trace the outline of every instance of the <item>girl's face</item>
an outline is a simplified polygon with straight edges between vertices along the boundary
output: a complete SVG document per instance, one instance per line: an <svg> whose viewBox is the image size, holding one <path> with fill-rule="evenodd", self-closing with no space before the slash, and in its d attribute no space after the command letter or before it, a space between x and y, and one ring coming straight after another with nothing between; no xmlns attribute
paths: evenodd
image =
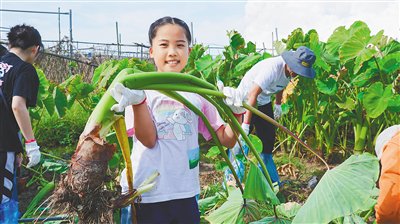
<svg viewBox="0 0 400 224"><path fill-rule="evenodd" d="M188 41L185 34L184 30L181 26L174 24L167 24L158 28L155 36L152 40L152 45L150 49L150 57L153 58L158 72L181 72L187 63L190 51Z"/></svg>

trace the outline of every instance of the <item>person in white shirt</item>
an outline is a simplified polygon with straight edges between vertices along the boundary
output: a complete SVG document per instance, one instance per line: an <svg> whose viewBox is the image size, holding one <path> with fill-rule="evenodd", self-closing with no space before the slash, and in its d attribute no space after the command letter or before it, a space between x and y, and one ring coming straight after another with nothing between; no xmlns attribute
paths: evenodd
<svg viewBox="0 0 400 224"><path fill-rule="evenodd" d="M282 113L281 102L283 91L290 81L298 75L309 78L315 78L315 71L312 67L316 59L314 52L305 46L301 46L295 51L285 51L281 56L268 58L259 62L250 69L245 75L241 81L237 89L238 92L244 92L247 97L247 103L253 107L257 106L260 111L267 115L276 119L280 118ZM256 134L261 140L263 144L263 149L261 156L266 166L273 183L280 184L279 176L277 172L275 164L272 158L272 153L275 141L275 127L270 123L255 115L253 117L251 111L246 111L243 120L242 127L247 135L250 133L250 127L254 126L256 130ZM274 111L272 107L271 96L276 93Z"/></svg>

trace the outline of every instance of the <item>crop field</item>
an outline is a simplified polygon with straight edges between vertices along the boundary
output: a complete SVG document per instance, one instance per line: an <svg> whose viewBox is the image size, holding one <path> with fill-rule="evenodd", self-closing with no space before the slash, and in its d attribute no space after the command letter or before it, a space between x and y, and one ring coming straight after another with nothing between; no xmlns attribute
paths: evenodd
<svg viewBox="0 0 400 224"><path fill-rule="evenodd" d="M283 184L278 190L274 189L265 166L260 158L262 147L260 139L254 134L244 137L244 142L249 151L247 155L240 152L234 159L244 164L244 172L242 182L233 170L233 183L227 183L224 177L225 169L233 169L235 163L228 158L227 151L215 137L215 132L209 129L214 138L210 142L200 139L200 174L201 192L198 200L202 223L375 223L374 207L378 194L379 161L374 152L375 141L379 132L392 125L400 123L400 45L398 41L384 35L383 31L373 34L366 23L357 20L350 27L338 26L325 43L320 41L317 30L304 31L300 28L293 30L289 36L275 43L275 49L279 54L286 50L294 50L301 46L307 46L316 54L316 79L295 78L284 92L282 107L283 116L276 121L277 137L274 149L274 159ZM37 108L29 110L37 140L41 145L42 159L40 165L32 168L20 167L19 190L21 221L31 222L55 219L48 223L77 222L96 222L100 220L119 223L120 208L130 205L157 180L155 174L140 189L131 189L130 195L121 195L119 181L122 170L127 167L129 176L131 141L127 136L123 113L115 113L109 109L115 102L108 90L117 83L122 83L129 88L157 90L183 103L208 123L204 115L177 92L182 91L194 92L202 96L217 107L221 117L239 133L244 133L229 107L224 104L223 97L216 84L218 79L228 86L237 87L244 74L259 61L273 56L268 53L257 52L255 43L247 42L236 30L227 34L227 41L223 54L216 56L207 55L207 46L196 44L192 48L187 65L182 72L186 75L175 73L158 74L152 61L127 58L116 60L100 60L96 68L78 65L70 62L56 72L66 74L65 78L50 78L51 67L61 67L60 62L44 59L36 68L40 78L40 85ZM245 104L245 108L257 114L257 109ZM191 165L196 166L197 161L191 160Z"/></svg>

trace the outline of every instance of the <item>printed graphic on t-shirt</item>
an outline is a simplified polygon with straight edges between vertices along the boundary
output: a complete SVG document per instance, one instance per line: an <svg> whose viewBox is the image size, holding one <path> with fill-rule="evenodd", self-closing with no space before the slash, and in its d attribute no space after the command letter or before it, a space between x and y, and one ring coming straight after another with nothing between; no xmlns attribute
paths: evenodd
<svg viewBox="0 0 400 224"><path fill-rule="evenodd" d="M158 137L159 139L172 140L178 140L180 141L185 140L187 135L191 135L193 133L191 129L192 129L190 124L193 120L192 113L188 110L184 108L178 108L174 105L168 108L172 108L172 110L156 110L155 112L157 115L157 120L162 122L156 123ZM175 102L170 102L173 104Z"/></svg>
<svg viewBox="0 0 400 224"><path fill-rule="evenodd" d="M0 62L0 86L2 85L3 80L1 80L3 78L4 74L8 72L13 66L6 63Z"/></svg>
<svg viewBox="0 0 400 224"><path fill-rule="evenodd" d="M192 169L198 166L199 160L199 147L196 148L191 150L186 151L188 152L189 164L189 168Z"/></svg>

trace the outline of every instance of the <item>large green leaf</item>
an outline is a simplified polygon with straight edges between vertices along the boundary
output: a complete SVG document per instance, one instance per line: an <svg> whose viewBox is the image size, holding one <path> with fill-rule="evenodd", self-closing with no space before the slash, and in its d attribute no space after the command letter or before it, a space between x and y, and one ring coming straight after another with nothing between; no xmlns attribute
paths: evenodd
<svg viewBox="0 0 400 224"><path fill-rule="evenodd" d="M286 44L286 48L287 50L294 49L296 43L303 43L304 39L304 34L302 29L300 28L296 28L298 29L293 30L291 34L289 36Z"/></svg>
<svg viewBox="0 0 400 224"><path fill-rule="evenodd" d="M262 142L258 136L251 134L248 136L251 142L255 148L258 153L261 153L263 149L263 147Z"/></svg>
<svg viewBox="0 0 400 224"><path fill-rule="evenodd" d="M252 221L257 220L261 218L259 209L259 205L255 201L249 200L246 201L246 205L243 204L243 199L240 190L237 188L229 192L229 196L226 202L219 208L215 210L205 217L207 221L208 221L212 224L243 224Z"/></svg>
<svg viewBox="0 0 400 224"><path fill-rule="evenodd" d="M361 67L363 63L371 58L377 51L373 48L367 47L370 39L370 31L368 27L364 27L357 30L342 46L339 50L340 60L344 63L352 59L355 59L354 66L354 71L356 74Z"/></svg>
<svg viewBox="0 0 400 224"><path fill-rule="evenodd" d="M400 69L400 52L397 52L389 54L381 59L379 59L379 63L380 67L386 74L390 74L395 72Z"/></svg>
<svg viewBox="0 0 400 224"><path fill-rule="evenodd" d="M365 92L364 96L363 97L363 105L366 110L368 116L372 118L375 118L379 116L385 111L388 106L389 101L393 95L392 90L392 85L389 85L384 88L383 83L379 82L372 84Z"/></svg>
<svg viewBox="0 0 400 224"><path fill-rule="evenodd" d="M274 205L276 205L280 204L280 202L271 188L261 170L251 161L250 162L250 167L246 181L245 186L243 197L247 199L252 199L260 201L266 201L270 202Z"/></svg>
<svg viewBox="0 0 400 224"><path fill-rule="evenodd" d="M54 99L52 95L48 95L45 99L42 99L42 101L46 109L49 114L49 115L53 115L55 111L55 104Z"/></svg>
<svg viewBox="0 0 400 224"><path fill-rule="evenodd" d="M338 54L339 50L343 43L347 41L350 37L349 32L344 26L339 26L341 27L336 28L332 34L328 39L326 46L326 49L330 55L338 56Z"/></svg>
<svg viewBox="0 0 400 224"><path fill-rule="evenodd" d="M395 113L396 113L400 112L400 95L395 95L389 100L388 104L388 108L387 106L388 111Z"/></svg>
<svg viewBox="0 0 400 224"><path fill-rule="evenodd" d="M370 67L364 72L360 74L359 74L353 79L351 81L352 84L358 87L363 87L368 84L372 77L373 78L377 73L378 75L378 70L375 68Z"/></svg>
<svg viewBox="0 0 400 224"><path fill-rule="evenodd" d="M248 56L236 65L234 71L234 75L235 77L243 75L243 74L260 60L261 56L262 55L256 54L252 55L250 55Z"/></svg>
<svg viewBox="0 0 400 224"><path fill-rule="evenodd" d="M329 95L335 95L338 89L338 85L335 79L331 78L328 78L328 80L316 80L316 85L319 92Z"/></svg>
<svg viewBox="0 0 400 224"><path fill-rule="evenodd" d="M270 217L266 217L260 220L249 223L252 224L290 224L291 222L290 220L282 218L277 218L274 216Z"/></svg>
<svg viewBox="0 0 400 224"><path fill-rule="evenodd" d="M318 67L325 71L329 71L330 67L323 59L322 54L324 52L323 45L319 42L319 38L317 33L315 32L311 32L309 36L310 40L310 49L314 52L316 56L316 60L314 64L314 66Z"/></svg>
<svg viewBox="0 0 400 224"><path fill-rule="evenodd" d="M287 218L291 218L295 216L298 212L301 207L301 206L299 203L295 202L287 202L287 203L276 206L277 213Z"/></svg>
<svg viewBox="0 0 400 224"><path fill-rule="evenodd" d="M353 155L340 165L326 172L305 203L294 218L293 223L327 223L334 219L350 215L356 212L370 209L376 202L377 191L376 184L379 174L379 162L376 156L366 153L359 155Z"/></svg>
<svg viewBox="0 0 400 224"><path fill-rule="evenodd" d="M49 82L46 77L42 69L36 68L36 71L38 75L39 79L39 85L38 96L37 96L40 101L41 98L45 98L48 94L48 90L50 85Z"/></svg>
<svg viewBox="0 0 400 224"><path fill-rule="evenodd" d="M336 104L339 108L351 111L355 109L355 104L354 100L350 97L345 97L343 101L337 101L335 102Z"/></svg>
<svg viewBox="0 0 400 224"><path fill-rule="evenodd" d="M238 33L234 33L234 34L231 38L230 42L230 46L231 46L233 50L238 50L242 48L244 48L245 44L245 41L243 37Z"/></svg>
<svg viewBox="0 0 400 224"><path fill-rule="evenodd" d="M67 104L67 98L64 93L60 90L58 86L56 87L55 88L53 94L55 106L56 107L56 111L59 116L59 117L63 117L65 115Z"/></svg>

